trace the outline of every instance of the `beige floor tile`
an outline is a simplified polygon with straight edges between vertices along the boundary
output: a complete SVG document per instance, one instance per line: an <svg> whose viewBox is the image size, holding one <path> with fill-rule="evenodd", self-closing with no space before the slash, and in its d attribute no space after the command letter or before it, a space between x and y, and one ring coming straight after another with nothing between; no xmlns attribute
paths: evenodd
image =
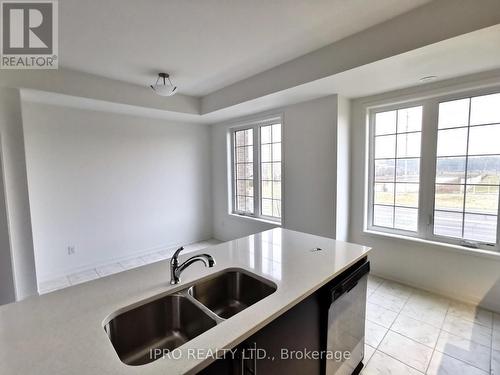
<svg viewBox="0 0 500 375"><path fill-rule="evenodd" d="M120 263L112 263L114 264L110 264L96 268L96 270L100 277L104 277L110 275L120 272L124 271L124 269Z"/></svg>
<svg viewBox="0 0 500 375"><path fill-rule="evenodd" d="M413 293L414 289L408 286L392 281L386 280L379 286L378 291L392 295L403 299L407 299Z"/></svg>
<svg viewBox="0 0 500 375"><path fill-rule="evenodd" d="M365 343L375 348L377 348L380 343L388 330L387 328L375 323L370 321L365 321Z"/></svg>
<svg viewBox="0 0 500 375"><path fill-rule="evenodd" d="M366 365L369 361L374 353L376 349L373 347L367 344L365 344L364 347L364 354L363 363Z"/></svg>
<svg viewBox="0 0 500 375"><path fill-rule="evenodd" d="M449 356L445 354L435 351L428 369L426 373L428 375L488 375L488 372L481 370L466 363Z"/></svg>
<svg viewBox="0 0 500 375"><path fill-rule="evenodd" d="M368 277L368 288L375 290L384 282L384 279L381 278L370 274Z"/></svg>
<svg viewBox="0 0 500 375"><path fill-rule="evenodd" d="M378 289L369 296L368 301L369 302L376 304L392 311L397 312L401 311L407 300L405 299L381 292Z"/></svg>
<svg viewBox="0 0 500 375"><path fill-rule="evenodd" d="M142 260L144 260L145 264L149 264L164 260L164 258L162 254L158 252L156 253L154 253L146 255L141 257Z"/></svg>
<svg viewBox="0 0 500 375"><path fill-rule="evenodd" d="M366 319L388 328L392 325L398 314L398 313L373 303L367 301L366 312Z"/></svg>
<svg viewBox="0 0 500 375"><path fill-rule="evenodd" d="M477 343L490 347L492 339L492 329L474 322L466 320L450 314L448 314L445 319L445 321L442 328L443 330L464 338L468 339Z"/></svg>
<svg viewBox="0 0 500 375"><path fill-rule="evenodd" d="M165 249L158 252L162 258L163 259L168 259L172 257L176 250L175 248L173 249Z"/></svg>
<svg viewBox="0 0 500 375"><path fill-rule="evenodd" d="M129 270L127 269L132 269L140 266L145 265L145 263L143 259L139 257L138 258L130 259L123 261L120 262L120 263L124 269Z"/></svg>
<svg viewBox="0 0 500 375"><path fill-rule="evenodd" d="M39 292L42 294L48 293L57 290L67 287L71 285L67 277L63 277L59 278L50 280L40 283L39 288Z"/></svg>
<svg viewBox="0 0 500 375"><path fill-rule="evenodd" d="M500 375L500 351L494 350L492 352L491 371L491 375Z"/></svg>
<svg viewBox="0 0 500 375"><path fill-rule="evenodd" d="M496 331L500 331L500 314L495 313L494 316L494 324L493 329Z"/></svg>
<svg viewBox="0 0 500 375"><path fill-rule="evenodd" d="M76 285L85 282L93 280L100 278L95 269L89 269L91 270L87 270L76 273L68 276L69 282L70 280L71 285Z"/></svg>
<svg viewBox="0 0 500 375"><path fill-rule="evenodd" d="M500 331L494 330L493 329L492 340L492 348L495 350L499 350L500 352Z"/></svg>
<svg viewBox="0 0 500 375"><path fill-rule="evenodd" d="M384 338L378 348L378 350L424 373L430 361L433 351L433 349L401 335L395 332L389 331Z"/></svg>
<svg viewBox="0 0 500 375"><path fill-rule="evenodd" d="M438 310L446 310L447 312L450 302L450 300L444 297L422 290L417 289L410 297L408 301L409 304L416 304Z"/></svg>
<svg viewBox="0 0 500 375"><path fill-rule="evenodd" d="M486 371L489 371L490 367L491 353L491 349L467 339L460 337L444 331L442 331L439 338L435 349L443 353Z"/></svg>
<svg viewBox="0 0 500 375"><path fill-rule="evenodd" d="M401 311L401 314L405 315L428 324L432 325L438 328L442 327L446 314L446 309L442 307L438 307L434 305L423 304L418 301L413 300L408 302Z"/></svg>
<svg viewBox="0 0 500 375"><path fill-rule="evenodd" d="M482 308L473 305L469 305L461 302L455 301L451 301L449 309L449 314L456 316L460 318L478 323L484 325L488 327L492 327L493 317L493 313Z"/></svg>
<svg viewBox="0 0 500 375"><path fill-rule="evenodd" d="M373 355L368 364L361 374L366 375L422 375L423 373L418 371L391 357L377 350Z"/></svg>
<svg viewBox="0 0 500 375"><path fill-rule="evenodd" d="M434 348L439 336L439 329L431 325L422 322L402 314L400 314L392 326L391 330L416 341L429 347Z"/></svg>

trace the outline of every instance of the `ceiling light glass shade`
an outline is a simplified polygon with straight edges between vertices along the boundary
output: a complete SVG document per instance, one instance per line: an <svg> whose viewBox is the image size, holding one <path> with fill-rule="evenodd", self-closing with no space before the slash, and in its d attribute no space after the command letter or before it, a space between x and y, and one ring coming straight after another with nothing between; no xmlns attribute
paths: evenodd
<svg viewBox="0 0 500 375"><path fill-rule="evenodd" d="M151 87L155 92L156 93L161 96L173 96L176 92L178 87L167 84L163 84L163 82L159 82L161 83L151 85Z"/></svg>
<svg viewBox="0 0 500 375"><path fill-rule="evenodd" d="M158 78L154 85L150 85L150 86L155 93L161 96L173 96L177 91L177 86L174 86L170 80L169 75L166 73L159 73Z"/></svg>

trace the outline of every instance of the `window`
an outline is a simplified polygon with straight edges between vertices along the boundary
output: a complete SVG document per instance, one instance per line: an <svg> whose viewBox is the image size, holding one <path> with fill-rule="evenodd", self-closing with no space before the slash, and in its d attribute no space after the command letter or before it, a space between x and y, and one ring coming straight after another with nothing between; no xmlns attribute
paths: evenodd
<svg viewBox="0 0 500 375"><path fill-rule="evenodd" d="M438 134L435 185L434 224L433 229L435 235L489 243L496 243L497 232L500 165L500 94L496 94L443 102L439 104Z"/></svg>
<svg viewBox="0 0 500 375"><path fill-rule="evenodd" d="M420 146L422 117L422 106L377 113L375 117L374 166L375 170L373 189L374 193L373 206L373 225L412 231L417 231L417 225L419 193Z"/></svg>
<svg viewBox="0 0 500 375"><path fill-rule="evenodd" d="M399 234L472 247L498 250L500 174L500 93L482 95L472 95L455 98L446 97L430 99L409 106L383 107L370 110L370 163L368 209L368 229Z"/></svg>
<svg viewBox="0 0 500 375"><path fill-rule="evenodd" d="M254 188L253 171L254 167L253 160L253 129L247 129L234 132L235 144L235 181L236 187L235 191L236 197L236 211L243 213L254 214Z"/></svg>
<svg viewBox="0 0 500 375"><path fill-rule="evenodd" d="M231 131L232 147L232 169L233 213L248 216L281 222L282 212L282 131L281 118L273 118L245 126L236 128Z"/></svg>

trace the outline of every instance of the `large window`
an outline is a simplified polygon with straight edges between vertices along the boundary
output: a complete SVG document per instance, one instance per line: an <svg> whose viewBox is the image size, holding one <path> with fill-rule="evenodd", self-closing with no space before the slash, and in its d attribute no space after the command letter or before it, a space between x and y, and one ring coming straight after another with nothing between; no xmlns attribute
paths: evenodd
<svg viewBox="0 0 500 375"><path fill-rule="evenodd" d="M477 248L498 250L500 171L500 92L486 95L472 95L455 98L439 98L424 100L409 106L383 107L370 110L370 168L368 212L368 229L405 235Z"/></svg>
<svg viewBox="0 0 500 375"><path fill-rule="evenodd" d="M232 153L232 169L233 213L248 216L281 222L282 212L282 127L280 118L275 118L236 128L231 131Z"/></svg>
<svg viewBox="0 0 500 375"><path fill-rule="evenodd" d="M452 237L489 243L497 243L497 233L500 163L500 94L496 94L443 102L439 104L439 109L436 174L435 183L434 230L435 235Z"/></svg>

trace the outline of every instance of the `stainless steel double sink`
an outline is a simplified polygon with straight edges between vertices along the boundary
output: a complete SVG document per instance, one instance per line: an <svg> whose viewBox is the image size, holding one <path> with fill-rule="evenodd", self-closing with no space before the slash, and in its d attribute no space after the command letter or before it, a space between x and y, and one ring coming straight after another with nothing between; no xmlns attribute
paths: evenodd
<svg viewBox="0 0 500 375"><path fill-rule="evenodd" d="M107 319L104 327L115 350L122 362L134 366L143 365L154 361L163 356L164 350L172 351L190 340L275 292L277 288L275 284L270 281L241 269L229 269L215 274L192 284L179 291L144 301L110 315Z"/></svg>

